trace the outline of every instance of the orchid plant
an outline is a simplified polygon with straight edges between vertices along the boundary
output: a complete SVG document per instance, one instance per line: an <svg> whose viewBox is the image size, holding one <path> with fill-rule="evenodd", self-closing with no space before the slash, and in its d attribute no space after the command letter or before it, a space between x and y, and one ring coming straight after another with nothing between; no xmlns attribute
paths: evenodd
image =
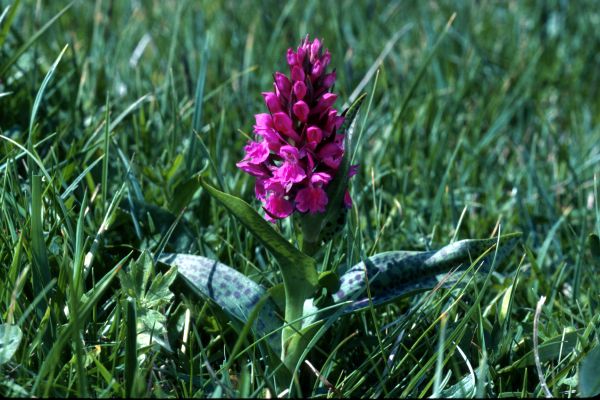
<svg viewBox="0 0 600 400"><path fill-rule="evenodd" d="M354 147L351 134L354 120L365 97L361 96L341 114L334 106L338 96L332 92L336 78L336 71L327 72L332 56L319 39L310 40L307 36L296 50L287 50L288 76L279 72L274 73L274 91L262 93L268 112L255 115L254 138L245 145L245 157L236 165L243 171L255 177L255 195L262 205L264 217L242 199L218 190L200 177L201 186L251 232L277 260L283 281L284 299L280 301L276 288L265 288L231 267L201 256L181 254L163 254L158 258L161 262L177 266L179 274L193 291L217 304L234 320L241 322L250 328L277 374L277 385L287 386L305 355L309 342L316 341L333 320L341 316L438 286L442 276L444 285L449 286L461 280L463 275L455 274L455 279L448 279L448 272L468 269L488 271L511 251L517 240L518 234L500 236L490 239L456 241L436 251L392 251L375 255L350 268L340 276L330 272L318 273L315 255L326 240L330 240L332 230L341 231L338 225L352 204L348 188L349 180L357 171L357 166L349 164L349 155ZM301 248L297 248L272 227L274 222L294 216L298 219L302 241Z"/></svg>

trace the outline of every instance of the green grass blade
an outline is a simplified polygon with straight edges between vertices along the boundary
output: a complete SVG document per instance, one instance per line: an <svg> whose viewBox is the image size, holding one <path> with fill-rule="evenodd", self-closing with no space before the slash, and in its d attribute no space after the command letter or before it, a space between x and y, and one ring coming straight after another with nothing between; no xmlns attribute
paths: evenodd
<svg viewBox="0 0 600 400"><path fill-rule="evenodd" d="M33 275L32 279L35 293L41 293L44 287L49 285L51 278L50 266L49 266L44 234L43 228L42 177L34 174L32 182L31 215L31 224L30 231L32 246L33 270ZM42 318L47 307L47 298L38 304L37 313L39 318Z"/></svg>
<svg viewBox="0 0 600 400"><path fill-rule="evenodd" d="M43 393L47 396L51 386L52 379L47 379L49 374L52 375L56 367L60 365L60 358L64 348L71 337L73 331L77 326L71 321L67 326L63 328L62 333L56 336L56 340L51 343L52 347L39 369L33 385L32 392L37 393L41 385L45 386ZM83 303L79 311L79 317L78 324L84 325L97 303L106 292L114 278L131 255L127 255L112 269L101 279L97 282L94 288L89 291L86 295L87 300Z"/></svg>
<svg viewBox="0 0 600 400"><path fill-rule="evenodd" d="M127 314L126 323L127 325L125 343L125 369L124 373L125 379L125 394L127 398L135 397L134 391L136 382L138 366L137 339L137 322L136 299L129 299L127 302Z"/></svg>
<svg viewBox="0 0 600 400"><path fill-rule="evenodd" d="M203 112L204 91L205 85L208 62L208 36L205 36L204 41L203 49L201 57L201 62L200 69L198 74L195 97L195 105L192 124L192 131L190 135L190 145L187 160L188 171L193 172L197 163L198 156L196 152L196 135L200 132L201 128Z"/></svg>
<svg viewBox="0 0 600 400"><path fill-rule="evenodd" d="M37 93L33 104L29 123L28 138L27 144L29 152L32 153L34 152L34 144L35 140L34 135L34 124L45 90L53 76L56 69L62 57L68 46L69 45L65 45L57 58L54 62L49 70L46 75ZM28 160L28 166L29 170L33 173L34 169L33 170L34 165L33 161L30 156ZM2 75L1 71L0 75Z"/></svg>
<svg viewBox="0 0 600 400"><path fill-rule="evenodd" d="M396 121L400 121L403 116L409 102L413 96L416 89L418 85L423 77L426 70L429 64L430 64L440 45L447 34L454 21L456 17L456 13L453 13L446 24L444 29L432 47L427 57L421 66L414 79L407 93L404 97L404 99L395 118Z"/></svg>
<svg viewBox="0 0 600 400"><path fill-rule="evenodd" d="M6 7L2 13L0 17L0 26L2 26L2 30L0 32L0 48L2 47L7 37L8 33L18 9L20 5L20 0L15 0L13 4ZM4 21L6 18L6 22ZM4 26L1 25L4 24Z"/></svg>
<svg viewBox="0 0 600 400"><path fill-rule="evenodd" d="M7 60L4 64L0 64L0 76L4 76L11 66L16 63L16 62L26 50L30 47L68 10L73 4L73 2L71 2L58 13L41 28L24 43L19 49L15 51L12 57Z"/></svg>
<svg viewBox="0 0 600 400"><path fill-rule="evenodd" d="M109 158L110 140L110 111L109 113L110 107L109 96L107 95L105 109L105 123L104 139L103 137L104 142L102 170L102 179L101 183L102 187L101 203L102 207L102 214L106 213L107 206L108 186L108 168L110 157Z"/></svg>

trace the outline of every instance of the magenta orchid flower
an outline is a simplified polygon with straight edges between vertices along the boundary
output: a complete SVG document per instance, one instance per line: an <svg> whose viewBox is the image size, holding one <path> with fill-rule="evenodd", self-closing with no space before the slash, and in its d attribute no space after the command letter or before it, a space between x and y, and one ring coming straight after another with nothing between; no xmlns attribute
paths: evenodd
<svg viewBox="0 0 600 400"><path fill-rule="evenodd" d="M325 212L329 200L326 190L328 185L337 174L344 155L345 132L338 131L345 120L333 106L338 96L330 91L336 80L336 71L326 72L331 59L329 51L323 47L319 38L311 42L307 36L296 50L287 49L287 61L290 72L289 77L279 71L274 74L274 91L261 93L269 113L256 114L254 127L255 141L250 141L245 147L245 158L236 164L240 169L256 178L255 195L263 204L267 219L272 222L289 216L295 211L312 214ZM347 191L343 206L350 208L353 203ZM356 172L356 166L352 166L350 176Z"/></svg>

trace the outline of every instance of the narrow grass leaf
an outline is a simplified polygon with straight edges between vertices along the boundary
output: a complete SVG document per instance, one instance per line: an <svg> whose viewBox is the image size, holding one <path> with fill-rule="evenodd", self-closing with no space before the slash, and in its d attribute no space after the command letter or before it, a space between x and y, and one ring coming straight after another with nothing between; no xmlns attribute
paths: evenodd
<svg viewBox="0 0 600 400"><path fill-rule="evenodd" d="M447 34L456 17L456 13L453 13L446 24L444 29L432 47L428 55L417 73L415 78L412 83L403 101L395 118L394 124L402 118L408 104L412 97L428 66L432 62L433 57L436 53L438 48Z"/></svg>
<svg viewBox="0 0 600 400"><path fill-rule="evenodd" d="M190 135L190 145L188 151L187 163L188 171L193 172L198 158L196 151L196 133L200 133L203 113L203 104L204 92L208 62L208 34L204 38L204 42L201 57L201 63L196 85L195 101L195 105L192 124L192 131Z"/></svg>
<svg viewBox="0 0 600 400"><path fill-rule="evenodd" d="M46 247L43 229L43 215L42 192L42 177L39 175L34 175L32 180L31 207L31 225L30 229L33 263L33 284L35 293L41 293L44 287L48 286L51 280L51 276ZM47 306L47 299L38 304L38 317L42 317Z"/></svg>
<svg viewBox="0 0 600 400"><path fill-rule="evenodd" d="M0 31L0 48L2 47L5 41L12 23L20 4L20 0L15 0L13 4L6 6L1 15L0 16L0 25L2 28ZM5 19L6 19L6 23L4 24Z"/></svg>
<svg viewBox="0 0 600 400"><path fill-rule="evenodd" d="M0 66L0 76L5 76L5 74L12 65L20 58L23 53L37 41L67 10L72 6L73 2L71 2L58 13L33 35L29 37L27 41L18 49L14 52L13 56ZM3 29L2 37L0 38L2 42L6 39L6 34L4 30L8 31L10 25L8 22ZM13 5L15 12L18 8L19 0ZM11 20L15 17L12 15L8 18ZM0 41L0 47L2 44Z"/></svg>
<svg viewBox="0 0 600 400"><path fill-rule="evenodd" d="M49 384L52 380L46 380L48 374L51 374L59 363L60 358L67 341L71 339L72 330L76 328L75 324L69 323L61 332L52 343L52 347L50 351L40 367L32 389L32 393L37 393L39 386L45 384L45 392L49 391L50 386ZM87 292L85 297L87 300L82 303L79 314L79 324L84 325L89 315L100 299L106 292L114 278L121 269L125 262L129 259L130 255L126 255L120 262L95 284L94 288Z"/></svg>
<svg viewBox="0 0 600 400"><path fill-rule="evenodd" d="M66 44L48 71L36 95L32 108L29 125L29 142L32 142L33 127L37 114L40 105L45 91L47 86L51 80L58 65L61 59L68 47Z"/></svg>
<svg viewBox="0 0 600 400"><path fill-rule="evenodd" d="M137 374L138 367L137 352L137 318L136 303L135 299L131 298L127 301L126 335L125 342L125 381L126 397L130 398L134 396L134 390Z"/></svg>

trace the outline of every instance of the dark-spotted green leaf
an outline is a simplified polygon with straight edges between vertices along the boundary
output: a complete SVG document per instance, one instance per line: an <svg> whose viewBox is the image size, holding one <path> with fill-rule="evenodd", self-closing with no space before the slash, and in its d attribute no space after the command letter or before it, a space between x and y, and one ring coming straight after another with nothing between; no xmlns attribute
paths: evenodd
<svg viewBox="0 0 600 400"><path fill-rule="evenodd" d="M595 345L597 346L587 354L581 363L579 374L579 389L581 397L592 397L600 395L600 345Z"/></svg>
<svg viewBox="0 0 600 400"><path fill-rule="evenodd" d="M164 254L158 259L163 263L176 266L179 274L190 288L200 297L210 299L219 306L231 317L243 323L247 322L252 310L266 293L264 288L244 275L232 268L215 260L200 256L184 254ZM278 315L275 303L269 299L262 307L253 327L255 335L258 339L282 327L282 322ZM277 354L280 350L280 338L278 334L273 334L269 336L268 342Z"/></svg>
<svg viewBox="0 0 600 400"><path fill-rule="evenodd" d="M0 324L0 365L1 365L9 361L13 356L17 350L21 342L22 338L22 332L20 328L16 325Z"/></svg>
<svg viewBox="0 0 600 400"><path fill-rule="evenodd" d="M347 311L363 308L369 305L369 299L366 294L366 285L365 272L367 276L371 295L371 301L374 305L381 304L418 292L431 289L439 283L439 276L452 271L463 270L471 266L474 261L487 251L488 255L482 260L484 269L488 268L494 260L498 263L507 256L517 242L519 234L511 234L500 237L500 247L496 253L494 248L499 238L475 240L467 239L450 244L438 250L430 251L396 251L381 253L371 257L349 269L340 279L340 288L333 296L334 302L338 303L349 300L353 300Z"/></svg>

